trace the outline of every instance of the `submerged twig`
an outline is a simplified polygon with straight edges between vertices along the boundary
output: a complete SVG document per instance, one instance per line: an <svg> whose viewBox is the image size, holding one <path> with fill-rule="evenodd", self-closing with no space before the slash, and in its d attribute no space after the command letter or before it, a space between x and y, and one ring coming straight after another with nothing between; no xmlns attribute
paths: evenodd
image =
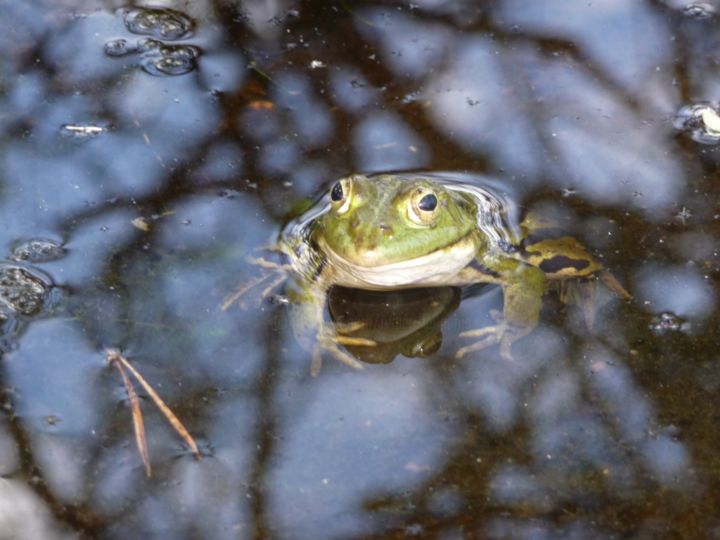
<svg viewBox="0 0 720 540"><path fill-rule="evenodd" d="M146 474L150 476L149 454L146 443L144 425L137 395L129 379L122 368L128 369L142 386L171 425L190 448L197 459L201 458L200 452L193 438L182 423L139 372L134 368L126 358L116 350L111 349L107 351L107 362L115 364L121 373L129 396L133 413L133 420L138 448L146 468Z"/></svg>

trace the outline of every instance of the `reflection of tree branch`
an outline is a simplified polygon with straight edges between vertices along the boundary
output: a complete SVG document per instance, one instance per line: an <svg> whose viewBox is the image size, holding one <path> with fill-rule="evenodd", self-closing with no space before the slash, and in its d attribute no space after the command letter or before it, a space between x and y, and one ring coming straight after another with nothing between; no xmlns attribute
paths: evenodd
<svg viewBox="0 0 720 540"><path fill-rule="evenodd" d="M485 16L479 18L471 25L462 27L463 33L475 32L481 35L492 35L495 43L507 45L521 44L531 46L541 54L557 62L556 54L560 52L575 61L580 69L587 71L590 78L599 82L605 89L616 97L618 101L624 102L630 109L638 111L644 103L631 94L625 89L607 72L596 63L582 45L570 39L526 31L508 31L506 26L493 20L492 13L489 9ZM459 31L457 21L447 16L443 17L437 14L421 10L413 11L413 17L422 20L435 23L442 19L448 25Z"/></svg>
<svg viewBox="0 0 720 540"><path fill-rule="evenodd" d="M271 459L274 452L276 433L282 430L278 425L278 414L275 403L277 395L276 389L280 355L280 345L277 334L277 330L281 323L281 310L273 310L273 316L267 321L265 338L266 354L262 370L258 377L254 393L258 400L258 409L255 436L257 443L252 446L258 450L254 455L254 461L250 465L248 477L250 498L249 505L255 521L254 526L254 537L258 539L270 538L272 528L272 518L269 514L267 495L268 483L267 478L271 465Z"/></svg>
<svg viewBox="0 0 720 540"><path fill-rule="evenodd" d="M15 442L15 446L18 453L22 475L27 480L26 485L32 489L47 506L54 518L70 527L75 531L90 535L104 524L103 520L88 507L71 504L58 500L52 492L45 479L41 468L37 463L33 451L33 444L20 418L13 413L13 404L8 394L4 394L1 410L6 414L8 430Z"/></svg>
<svg viewBox="0 0 720 540"><path fill-rule="evenodd" d="M446 445L442 454L447 456L443 465L435 468L428 479L416 485L410 493L378 495L366 501L364 505L368 512L382 515L382 522L387 524L381 532L360 537L371 539L385 539L396 538L408 533L408 526L418 527L423 538L459 530L472 531L488 519L488 509L496 505L490 501L490 489L492 474L498 466L504 463L508 454L517 457L517 449L528 447L528 429L521 425L501 436L480 429L484 422L483 416L459 403L457 408L447 413L454 421L462 435ZM453 493L459 497L458 512L439 513L433 508L435 495L440 494L449 487L454 488ZM353 535L345 538L361 538Z"/></svg>
<svg viewBox="0 0 720 540"><path fill-rule="evenodd" d="M332 18L338 22L337 30L328 35L327 51L362 51L362 54L353 54L352 65L372 87L383 90L382 95L390 110L396 109L406 95L417 90L417 83L413 81L406 82L391 71L372 54L377 52L373 45L362 38L354 24L352 15L344 11L345 17L339 17L337 13L332 13ZM487 159L474 153L470 154L453 139L448 137L428 123L423 110L414 103L410 103L404 111L403 119L426 144L428 148L442 148L442 152L433 152L433 168L457 169L459 163L474 163L477 170L484 170L488 168ZM303 17L290 22L287 27L293 34L314 34L317 27L327 26L328 4L320 0L305 0L302 4ZM340 148L352 148L350 137L353 133L344 126L352 126L358 121L329 103L329 94L325 91L327 82L314 77L310 79L314 86L316 96L321 96L325 99L328 110L332 110L341 128L337 134L341 139L334 144ZM340 153L330 156L330 161L337 160L338 165L337 169L348 171L347 156ZM299 49L293 54L306 56L313 51ZM299 63L307 63L303 57ZM383 108L381 103L378 108Z"/></svg>

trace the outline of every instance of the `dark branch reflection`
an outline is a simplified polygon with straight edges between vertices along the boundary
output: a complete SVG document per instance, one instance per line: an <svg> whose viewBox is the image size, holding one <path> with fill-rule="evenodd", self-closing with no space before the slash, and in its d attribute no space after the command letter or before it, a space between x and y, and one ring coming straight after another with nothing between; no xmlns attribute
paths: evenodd
<svg viewBox="0 0 720 540"><path fill-rule="evenodd" d="M127 29L122 4L89 0L75 5L46 1L7 4L3 11L8 30L1 33L0 198L6 259L20 240L48 239L67 248L61 257L21 263L53 278L52 292L38 313L19 314L2 299L2 387L1 500L18 500L17 515L38 514L34 530L18 520L0 528L11 537L135 537L211 538L598 537L707 537L717 530L718 483L716 403L720 380L717 364L718 182L717 152L672 127L672 117L684 105L716 100L717 13L701 17L674 0L571 3L559 0L476 2L198 2L173 5L195 22L188 36L153 27L160 46ZM255 274L246 257L272 240L281 224L327 182L348 173L420 168L487 174L513 185L524 208L551 207L634 294L632 303L609 302L589 332L578 313L549 298L540 329L517 344L516 362L505 362L491 349L461 362L453 360L459 330L486 324L500 292L490 288L465 300L443 327L444 346L428 359L403 358L355 372L328 359L318 379L309 376L310 355L294 340L282 302L219 310L224 297ZM146 480L135 445L124 386L104 364L105 347L122 348L204 446L208 455L197 463L142 395L154 475ZM106 43L125 39L128 54L106 55ZM180 46L200 50L196 59L178 58ZM148 58L168 71L148 71ZM188 73L161 76L174 67Z"/></svg>

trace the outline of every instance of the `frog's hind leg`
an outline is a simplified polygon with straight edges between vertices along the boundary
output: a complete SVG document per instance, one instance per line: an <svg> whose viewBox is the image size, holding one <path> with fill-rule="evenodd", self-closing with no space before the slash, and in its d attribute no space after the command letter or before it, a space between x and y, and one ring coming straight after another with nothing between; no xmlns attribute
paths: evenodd
<svg viewBox="0 0 720 540"><path fill-rule="evenodd" d="M598 275L598 278L601 282L618 296L624 300L628 300L632 299L632 295L628 292L613 274L607 269L603 269Z"/></svg>

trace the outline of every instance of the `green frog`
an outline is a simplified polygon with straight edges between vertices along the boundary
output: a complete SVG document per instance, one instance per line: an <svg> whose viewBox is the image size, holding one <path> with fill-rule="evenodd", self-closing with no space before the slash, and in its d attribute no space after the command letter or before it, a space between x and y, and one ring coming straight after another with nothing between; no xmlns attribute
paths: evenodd
<svg viewBox="0 0 720 540"><path fill-rule="evenodd" d="M495 190L443 175L421 174L355 174L336 181L315 205L283 229L278 248L288 259L288 264L277 265L261 260L255 261L277 277L269 281L264 277L253 284L267 283L264 294L280 283L289 272L293 277L287 289L287 299L294 312L292 320L297 334L305 336L313 346L313 373L319 369L320 354L323 349L354 368L361 365L340 346L375 346L373 339L353 336L353 328L336 329L325 323L324 313L328 289L334 285L376 291L445 286L461 287L481 283L499 284L503 291L503 313L496 316L496 324L463 332L459 336L473 340L455 353L458 358L496 344L502 357L511 361L511 345L537 327L544 293L553 282L597 277L620 296L627 297L627 292L577 240L571 237L533 239L534 233L548 226L540 220L525 219L521 224L516 218L517 211L512 202ZM247 287L228 300L227 305L245 291Z"/></svg>

